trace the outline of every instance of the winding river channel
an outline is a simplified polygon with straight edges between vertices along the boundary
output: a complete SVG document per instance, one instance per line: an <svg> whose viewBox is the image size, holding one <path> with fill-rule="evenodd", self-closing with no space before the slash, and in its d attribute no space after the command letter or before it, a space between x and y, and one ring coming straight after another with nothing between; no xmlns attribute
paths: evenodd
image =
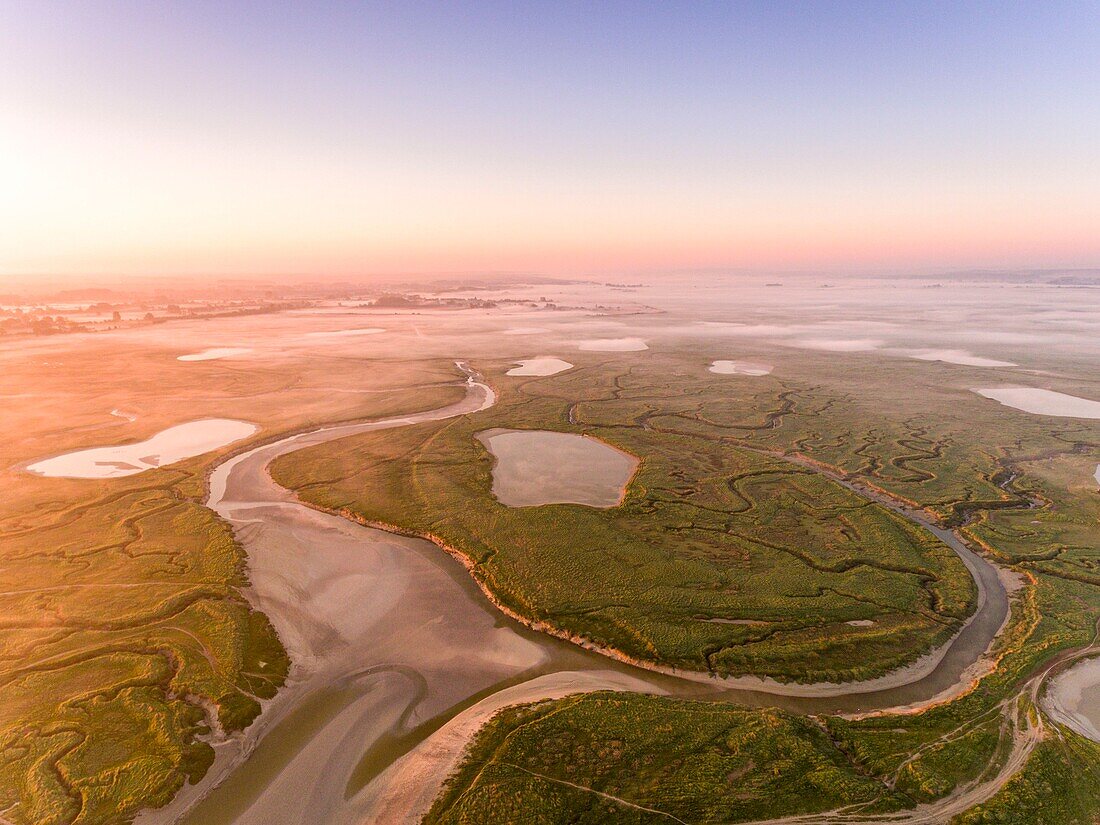
<svg viewBox="0 0 1100 825"><path fill-rule="evenodd" d="M461 564L428 541L396 535L306 506L272 480L267 467L278 457L302 448L361 433L476 413L494 404L494 392L461 362L468 376L466 397L459 403L405 417L327 427L296 434L231 457L212 470L207 504L229 523L248 554L251 602L271 619L293 662L288 682L246 732L212 739L218 757L202 782L185 788L167 808L141 814L140 823L405 823L419 820L479 725L503 705L595 689L635 690L756 706L777 706L803 713L859 713L921 705L969 682L1008 615L1008 592L997 569L967 548L953 532L937 528L924 515L840 478L835 479L935 533L960 556L979 586L977 611L952 640L910 667L864 683L789 685L752 677L716 679L699 674L664 673L638 668L523 626L496 610Z"/></svg>

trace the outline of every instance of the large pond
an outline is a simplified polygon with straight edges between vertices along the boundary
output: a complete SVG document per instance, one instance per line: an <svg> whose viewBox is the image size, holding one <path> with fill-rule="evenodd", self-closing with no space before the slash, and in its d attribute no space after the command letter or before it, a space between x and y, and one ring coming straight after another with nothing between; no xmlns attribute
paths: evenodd
<svg viewBox="0 0 1100 825"><path fill-rule="evenodd" d="M1044 708L1051 717L1081 734L1100 743L1100 657L1079 662L1057 676L1049 683L1043 701Z"/></svg>
<svg viewBox="0 0 1100 825"><path fill-rule="evenodd" d="M564 360L552 357L539 357L517 361L517 366L507 371L507 376L550 376L570 369L575 365Z"/></svg>
<svg viewBox="0 0 1100 825"><path fill-rule="evenodd" d="M594 438L573 434L548 431L492 429L478 434L478 438L494 457L492 492L501 503L515 508L560 503L570 503L602 508L614 507L622 502L626 487L638 464L638 459Z"/></svg>
<svg viewBox="0 0 1100 825"><path fill-rule="evenodd" d="M1030 413L1062 417L1070 417L1100 419L1100 402L1045 389L1021 387L974 389L973 391L987 398L995 400L1004 405Z"/></svg>
<svg viewBox="0 0 1100 825"><path fill-rule="evenodd" d="M49 477L88 478L110 478L127 476L176 462L217 449L250 436L259 430L258 425L238 420L214 418L198 420L170 427L141 442L77 450L33 463L25 468L32 473Z"/></svg>

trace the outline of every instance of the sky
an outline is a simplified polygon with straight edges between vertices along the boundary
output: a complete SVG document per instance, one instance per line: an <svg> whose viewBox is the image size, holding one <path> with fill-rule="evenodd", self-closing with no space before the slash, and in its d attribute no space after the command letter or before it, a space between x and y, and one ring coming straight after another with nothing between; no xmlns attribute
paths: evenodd
<svg viewBox="0 0 1100 825"><path fill-rule="evenodd" d="M17 276L293 274L340 278L399 272L511 271L575 274L721 268L844 271L1100 266L1100 2L527 2L431 3L51 2L0 0L0 280Z"/></svg>

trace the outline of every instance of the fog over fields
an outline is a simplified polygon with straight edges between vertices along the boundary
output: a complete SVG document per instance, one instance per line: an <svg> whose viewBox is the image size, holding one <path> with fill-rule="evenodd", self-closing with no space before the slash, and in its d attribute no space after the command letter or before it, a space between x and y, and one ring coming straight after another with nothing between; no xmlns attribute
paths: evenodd
<svg viewBox="0 0 1100 825"><path fill-rule="evenodd" d="M140 302L154 313L100 328L0 338L5 446L6 659L3 780L10 819L33 822L41 809L64 821L77 792L85 810L147 822L439 822L558 809L579 814L597 792L602 817L646 808L692 822L806 816L841 822L852 804L896 818L1009 809L1054 759L1064 777L1094 770L1097 689L1087 662L1096 614L1097 425L1088 405L1100 403L1100 313L1090 286L981 277L889 278L740 274L612 284L594 279L475 279L423 289L325 286L226 312L213 294L191 293L196 317L158 317L150 296L116 292L117 307ZM780 783L732 796L707 778L710 759L748 777L794 747L801 754ZM42 758L55 764L65 783L26 784ZM807 795L801 782L829 766L828 794ZM78 731L80 745L58 745L57 728ZM103 776L130 778L102 793ZM556 787L589 788L561 800ZM585 741L583 760L564 758ZM661 783L638 784L646 769Z"/></svg>

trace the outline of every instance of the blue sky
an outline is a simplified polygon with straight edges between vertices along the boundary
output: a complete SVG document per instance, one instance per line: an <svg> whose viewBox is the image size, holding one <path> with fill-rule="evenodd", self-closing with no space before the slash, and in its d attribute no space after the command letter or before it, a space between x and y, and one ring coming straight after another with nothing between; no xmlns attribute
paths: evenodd
<svg viewBox="0 0 1100 825"><path fill-rule="evenodd" d="M0 7L0 228L0 272L293 271L354 273L445 268L612 270L704 266L861 268L978 265L1084 265L1100 263L1100 49L1100 3L96 3L5 3Z"/></svg>

